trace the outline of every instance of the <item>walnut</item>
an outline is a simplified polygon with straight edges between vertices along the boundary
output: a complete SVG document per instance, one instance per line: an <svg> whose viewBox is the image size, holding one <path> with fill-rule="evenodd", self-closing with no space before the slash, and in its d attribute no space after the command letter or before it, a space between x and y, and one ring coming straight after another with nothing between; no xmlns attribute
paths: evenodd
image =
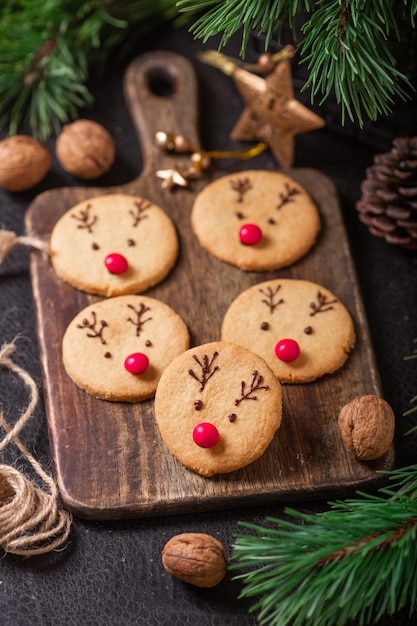
<svg viewBox="0 0 417 626"><path fill-rule="evenodd" d="M388 403L378 396L370 394L356 397L341 409L338 420L338 424L343 441L350 454L359 460L367 461L377 459L387 452L393 440L395 425L395 417L392 409Z"/></svg>
<svg viewBox="0 0 417 626"><path fill-rule="evenodd" d="M108 171L114 163L115 157L115 145L113 139L104 127L93 121L81 119L65 126L57 139L55 148L57 157L64 170L81 179L91 179L99 177Z"/></svg>
<svg viewBox="0 0 417 626"><path fill-rule="evenodd" d="M26 190L31 188L38 184L46 175L50 168L52 159L50 153L42 144L32 137L24 135L14 135L0 141L0 187L8 191L16 192Z"/></svg>
<svg viewBox="0 0 417 626"><path fill-rule="evenodd" d="M227 555L223 544L210 535L202 533L182 533L171 538L166 544L162 552L162 562L166 571L174 577L198 587L214 587L225 577L227 565Z"/></svg>

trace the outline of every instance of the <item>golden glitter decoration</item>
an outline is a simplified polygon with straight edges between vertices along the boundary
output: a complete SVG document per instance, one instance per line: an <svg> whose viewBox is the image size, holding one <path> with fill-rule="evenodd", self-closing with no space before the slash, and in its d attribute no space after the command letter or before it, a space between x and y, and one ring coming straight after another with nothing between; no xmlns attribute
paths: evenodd
<svg viewBox="0 0 417 626"><path fill-rule="evenodd" d="M185 169L181 169L175 163L172 168L156 171L156 176L162 180L161 188L165 189L172 190L176 187L188 187L190 180L200 178L210 166L212 159L225 159L229 158L248 159L256 156L268 148L267 144L262 142L248 148L241 150L234 151L214 150L206 151L190 144L187 138L180 134L176 135L162 131L158 131L155 136L155 143L160 149L177 154L190 154L190 166Z"/></svg>

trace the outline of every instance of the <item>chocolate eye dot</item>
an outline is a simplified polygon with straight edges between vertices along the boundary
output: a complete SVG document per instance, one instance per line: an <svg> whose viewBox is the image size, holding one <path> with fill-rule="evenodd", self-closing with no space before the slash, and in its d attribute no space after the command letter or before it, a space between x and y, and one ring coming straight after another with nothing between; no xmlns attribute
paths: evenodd
<svg viewBox="0 0 417 626"><path fill-rule="evenodd" d="M267 220L269 224L274 224L276 223L274 219L275 218L270 217L272 218L270 218Z"/></svg>
<svg viewBox="0 0 417 626"><path fill-rule="evenodd" d="M106 352L104 355L104 357L108 359L112 357L110 356L112 356L110 352Z"/></svg>
<svg viewBox="0 0 417 626"><path fill-rule="evenodd" d="M153 343L149 340L146 340L145 342L145 346L150 347L152 344Z"/></svg>
<svg viewBox="0 0 417 626"><path fill-rule="evenodd" d="M313 330L311 326L308 326L304 329L304 333L308 335L312 334Z"/></svg>
<svg viewBox="0 0 417 626"><path fill-rule="evenodd" d="M98 244L94 242L93 242L91 247L92 247L93 250L99 250L100 248Z"/></svg>
<svg viewBox="0 0 417 626"><path fill-rule="evenodd" d="M236 213L236 217L239 219L243 219L244 217L243 213L239 211L239 212Z"/></svg>
<svg viewBox="0 0 417 626"><path fill-rule="evenodd" d="M262 322L262 323L260 327L261 329L265 331L269 329L269 323L267 322Z"/></svg>
<svg viewBox="0 0 417 626"><path fill-rule="evenodd" d="M196 400L195 402L194 400L194 404L195 410L197 410L198 411L202 409L203 404L201 400Z"/></svg>
<svg viewBox="0 0 417 626"><path fill-rule="evenodd" d="M130 247L134 246L135 245L135 241L132 239L128 239L127 242L127 246Z"/></svg>
<svg viewBox="0 0 417 626"><path fill-rule="evenodd" d="M230 413L228 416L228 418L230 422L234 422L235 421L237 417L236 413Z"/></svg>

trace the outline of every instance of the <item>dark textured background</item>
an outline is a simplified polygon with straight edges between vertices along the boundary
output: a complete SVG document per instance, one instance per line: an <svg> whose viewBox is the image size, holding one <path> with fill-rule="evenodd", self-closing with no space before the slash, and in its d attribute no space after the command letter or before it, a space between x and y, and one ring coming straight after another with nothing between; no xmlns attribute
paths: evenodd
<svg viewBox="0 0 417 626"><path fill-rule="evenodd" d="M0 561L0 623L5 626L44 625L148 625L248 626L256 623L255 617L248 614L249 602L237 599L241 585L229 575L219 586L210 590L197 589L172 578L163 570L160 557L163 546L171 536L183 531L203 531L220 538L229 549L240 520L262 523L266 515L284 516L283 507L269 507L109 523L98 523L74 520L70 543L62 552L29 559L4 554ZM396 444L398 466L415 463L417 439L403 434L417 422L417 415L403 416L417 390L417 360L405 362L404 357L415 348L413 341L417 336L417 254L391 246L373 236L359 221L354 206L360 194L359 187L374 154L389 150L393 136L417 135L416 102L397 106L394 115L360 131L351 125L341 130L333 107L328 106L318 112L328 121L325 129L296 137L296 167L313 167L328 175L338 190L370 328L385 397L394 409L397 419ZM184 54L194 64L199 82L201 143L207 149L231 149L229 134L243 106L230 78L196 60L195 53L203 47L185 32L166 30L150 40L139 42L131 57L151 49L164 49ZM14 360L29 371L41 387L42 380L26 249L14 249L0 268L0 343L10 342L18 337ZM96 100L92 108L79 114L102 123L116 140L117 158L112 171L94 184L105 187L127 183L139 175L142 167L140 147L123 99L122 80L128 59L108 68L104 77L92 81L90 85ZM21 194L9 194L0 190L0 227L22 234L25 211L36 194L51 188L80 185L79 181L65 174L55 160L51 171L37 188ZM21 381L3 369L0 373L0 402L7 419L12 423L26 406L27 397ZM21 437L47 469L51 467L44 408L42 398L33 418ZM404 612L378 622L384 626L410 625L417 623ZM3 453L1 461L25 468L15 448L11 446ZM271 154L265 153L252 162L254 167L271 166ZM311 511L326 510L326 503L300 504L301 509ZM225 52L236 56L240 42L232 42ZM215 162L220 168L233 168L233 162ZM308 95L296 96L309 106ZM299 83L295 70L294 81L296 89ZM52 139L47 146L54 151Z"/></svg>

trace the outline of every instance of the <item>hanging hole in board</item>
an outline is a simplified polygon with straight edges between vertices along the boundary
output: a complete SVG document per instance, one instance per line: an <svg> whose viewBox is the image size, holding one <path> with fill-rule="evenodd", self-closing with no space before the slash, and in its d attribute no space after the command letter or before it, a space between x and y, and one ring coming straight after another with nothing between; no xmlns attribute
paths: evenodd
<svg viewBox="0 0 417 626"><path fill-rule="evenodd" d="M169 98L176 92L176 76L166 68L162 67L150 68L146 75L149 90L155 95L164 98Z"/></svg>

